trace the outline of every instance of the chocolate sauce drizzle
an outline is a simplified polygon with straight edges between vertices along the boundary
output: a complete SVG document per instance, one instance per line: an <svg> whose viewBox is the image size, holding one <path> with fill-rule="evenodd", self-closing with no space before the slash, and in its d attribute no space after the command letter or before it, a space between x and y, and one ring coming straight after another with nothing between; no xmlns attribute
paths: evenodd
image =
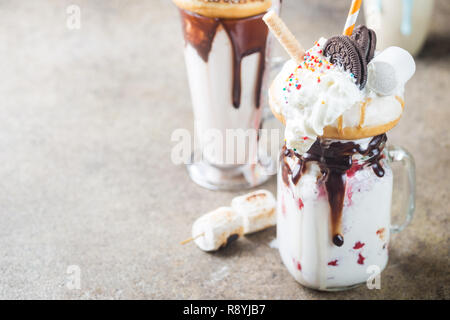
<svg viewBox="0 0 450 320"><path fill-rule="evenodd" d="M185 41L193 46L204 61L208 63L209 55L218 27L221 25L227 33L232 45L233 53L233 86L232 99L234 108L239 108L241 101L241 66L243 58L254 53L260 53L257 82L255 90L256 109L260 106L262 84L265 65L266 44L268 33L268 29L262 18L264 14L257 15L252 17L237 19L229 19L205 17L182 9L180 10L182 21L183 30Z"/></svg>
<svg viewBox="0 0 450 320"><path fill-rule="evenodd" d="M322 175L321 180L317 183L325 183L330 207L332 236L333 243L337 246L342 246L345 241L341 232L342 214L346 189L346 181L347 177L346 173L353 165L353 156L357 153L366 158L361 166L370 166L374 172L379 177L384 177L384 170L381 163L383 150L387 139L387 135L383 134L372 138L365 150L360 145L353 142L330 142L319 138L303 156L284 146L281 155L280 163L281 163L282 178L285 184L289 187L289 176L294 185L296 185L305 171L307 162L312 161L318 162ZM287 157L296 159L297 161L292 170L286 160Z"/></svg>

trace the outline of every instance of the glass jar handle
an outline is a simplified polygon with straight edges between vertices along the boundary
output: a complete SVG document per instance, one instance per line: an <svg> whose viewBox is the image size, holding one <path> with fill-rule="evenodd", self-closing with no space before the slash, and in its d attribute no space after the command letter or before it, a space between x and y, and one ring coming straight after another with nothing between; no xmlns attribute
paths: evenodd
<svg viewBox="0 0 450 320"><path fill-rule="evenodd" d="M398 225L391 225L391 233L398 233L402 231L411 221L413 217L415 209L415 191L416 187L415 168L415 163L413 157L409 152L402 148L397 146L388 146L387 149L388 159L392 162L401 162L406 173L408 178L409 190L409 194L408 201L406 209L406 215L405 220L402 224Z"/></svg>

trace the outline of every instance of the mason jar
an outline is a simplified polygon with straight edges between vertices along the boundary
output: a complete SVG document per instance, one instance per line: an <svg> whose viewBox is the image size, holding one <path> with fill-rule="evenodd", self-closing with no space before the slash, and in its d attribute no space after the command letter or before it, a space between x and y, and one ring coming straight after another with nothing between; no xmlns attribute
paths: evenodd
<svg viewBox="0 0 450 320"><path fill-rule="evenodd" d="M318 139L308 152L302 155L284 147L281 152L278 179L277 237L279 250L283 262L296 281L309 288L328 291L344 290L366 282L371 274L383 271L388 262L390 234L403 229L410 221L414 212L415 180L414 161L410 154L400 147L385 147L386 135L352 141ZM391 226L391 207L393 187L393 173L389 165L394 162L400 162L408 178L408 190L405 222L399 226Z"/></svg>

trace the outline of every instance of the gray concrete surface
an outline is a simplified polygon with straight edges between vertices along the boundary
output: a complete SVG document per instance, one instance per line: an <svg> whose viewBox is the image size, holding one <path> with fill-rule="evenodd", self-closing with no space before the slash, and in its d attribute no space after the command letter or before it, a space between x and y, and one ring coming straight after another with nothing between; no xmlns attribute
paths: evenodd
<svg viewBox="0 0 450 320"><path fill-rule="evenodd" d="M0 0L0 180L0 298L23 299L98 299L210 298L215 299L347 299L450 298L449 255L449 202L450 144L449 126L450 116L450 40L449 1L438 1L426 49L417 60L417 73L407 86L406 111L401 122L389 135L390 141L408 148L415 155L417 166L417 213L412 225L392 240L390 264L382 276L382 290L370 290L364 287L342 293L321 293L303 288L294 281L282 264L277 251L267 244L276 236L273 228L248 237L217 253L205 254L192 245L181 246L178 242L189 235L191 222L202 213L229 202L237 193L205 191L190 181L183 166L174 166L170 160L171 144L170 135L175 128L192 129L192 115L182 50L182 40L177 11L169 0L90 1L86 0L66 0L12 1ZM328 36L339 32L344 24L348 1L287 0L284 15L285 20L306 46L322 35ZM78 4L81 9L81 30L69 30L66 26L68 4ZM69 290L67 268L72 265L80 266L82 288ZM275 192L274 180L264 186Z"/></svg>

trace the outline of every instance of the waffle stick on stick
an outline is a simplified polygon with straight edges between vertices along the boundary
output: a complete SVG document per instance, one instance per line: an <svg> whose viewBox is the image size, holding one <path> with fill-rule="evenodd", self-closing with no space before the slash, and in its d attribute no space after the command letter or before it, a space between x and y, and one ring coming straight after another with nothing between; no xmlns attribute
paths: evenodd
<svg viewBox="0 0 450 320"><path fill-rule="evenodd" d="M301 45L288 28L278 15L273 11L269 11L263 18L264 21L280 43L284 48L290 56L291 58L295 60L297 64L301 64L303 62L303 58L305 54L305 51Z"/></svg>

